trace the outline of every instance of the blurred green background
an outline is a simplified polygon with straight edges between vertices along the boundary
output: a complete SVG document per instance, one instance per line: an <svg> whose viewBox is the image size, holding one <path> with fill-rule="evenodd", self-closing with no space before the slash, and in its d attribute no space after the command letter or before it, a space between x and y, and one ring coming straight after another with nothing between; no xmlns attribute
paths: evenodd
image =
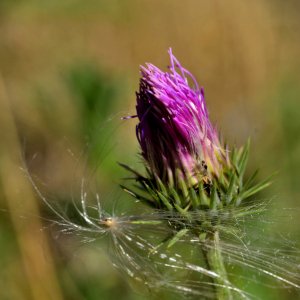
<svg viewBox="0 0 300 300"><path fill-rule="evenodd" d="M229 143L244 144L250 134L252 139L249 175L262 163L261 180L276 170L280 171L275 184L262 195L267 198L276 196L285 206L298 207L300 192L299 178L300 174L300 2L293 0L233 0L229 1L213 0L47 0L0 0L0 281L1 299L46 299L90 299L143 299L132 292L109 261L104 251L88 245L80 247L73 236L56 238L57 231L45 219L50 217L48 210L37 195L24 170L22 156L45 198L65 208L69 204L73 181L75 197L79 196L80 182L83 176L97 175L96 181L103 203L115 186L115 182L127 173L116 164L117 160L139 169L138 146L135 137L135 119L121 122L120 117L135 114L135 92L138 88L140 63L150 62L164 70L169 63L168 48L172 47L174 54L184 67L190 71L204 88L212 124L218 119L218 126ZM266 294L263 287L252 286L256 293L264 299L293 299L282 293ZM91 145L79 159L87 141Z"/></svg>

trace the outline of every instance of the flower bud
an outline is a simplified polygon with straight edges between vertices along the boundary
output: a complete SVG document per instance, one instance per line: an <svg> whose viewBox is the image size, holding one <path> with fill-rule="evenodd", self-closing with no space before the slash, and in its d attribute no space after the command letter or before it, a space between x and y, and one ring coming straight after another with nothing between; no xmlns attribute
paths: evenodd
<svg viewBox="0 0 300 300"><path fill-rule="evenodd" d="M221 150L216 127L213 128L209 120L208 113L205 103L203 87L200 91L197 82L191 74L183 68L173 55L171 49L169 51L171 62L170 73L164 73L152 64L146 64L148 68L142 67L139 92L137 94L137 116L139 119L139 123L136 128L136 134L142 150L142 155L149 165L153 173L161 179L163 183L171 184L178 181L178 176L183 178L188 181L189 185L196 185L201 179L206 182L210 182L212 174L218 175L219 165L218 158L222 160L224 156ZM187 75L189 75L194 82L195 88L191 88L188 84ZM179 69L179 73L175 70L175 66Z"/></svg>

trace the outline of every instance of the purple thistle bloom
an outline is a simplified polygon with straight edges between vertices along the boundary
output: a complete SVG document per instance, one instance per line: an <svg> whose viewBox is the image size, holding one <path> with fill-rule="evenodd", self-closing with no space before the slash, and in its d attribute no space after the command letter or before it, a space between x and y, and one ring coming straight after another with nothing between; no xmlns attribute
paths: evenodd
<svg viewBox="0 0 300 300"><path fill-rule="evenodd" d="M177 177L184 175L190 184L196 184L200 178L205 178L209 181L212 173L218 176L220 165L220 161L225 160L223 150L221 150L216 126L213 128L209 120L208 113L205 103L203 87L200 91L197 83L193 76L186 70L181 65L173 55L170 47L169 51L171 62L170 73L164 73L152 64L147 63L147 68L142 66L139 92L137 94L137 116L140 121L136 128L137 137L143 152L142 155L148 163L153 173L157 175L165 183L173 184ZM196 88L192 89L188 84L186 75L190 76L194 82ZM180 73L176 73L175 66L179 69Z"/></svg>

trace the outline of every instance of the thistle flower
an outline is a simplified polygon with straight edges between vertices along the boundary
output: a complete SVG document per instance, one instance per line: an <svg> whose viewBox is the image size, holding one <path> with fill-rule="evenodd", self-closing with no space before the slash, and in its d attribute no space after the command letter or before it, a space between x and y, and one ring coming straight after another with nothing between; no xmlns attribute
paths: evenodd
<svg viewBox="0 0 300 300"><path fill-rule="evenodd" d="M141 66L141 73L140 88L137 94L137 104L136 108L139 121L136 130L137 137L142 150L142 155L148 163L152 172L158 176L164 183L172 184L178 174L183 175L192 185L197 183L200 178L205 178L206 181L210 181L211 173L218 174L219 168L218 158L225 159L223 155L218 137L216 126L213 128L209 120L207 108L206 107L203 88L199 89L197 82L191 74L183 68L173 55L171 49L169 51L171 62L170 73L164 73L152 64L146 64L147 68ZM195 89L189 87L186 74L191 77L195 85ZM179 69L180 73L175 70L175 66Z"/></svg>
<svg viewBox="0 0 300 300"><path fill-rule="evenodd" d="M231 286L228 280L222 252L222 243L220 239L220 232L226 235L237 235L233 225L249 215L259 213L264 204L258 202L254 204L248 198L269 185L269 181L273 174L259 184L251 187L253 181L259 169L253 175L244 185L243 178L248 160L250 143L238 151L234 145L230 159L227 145L221 146L216 127L211 125L205 103L203 88L199 89L198 85L193 76L178 63L170 48L169 52L171 60L170 73L165 73L151 64L147 64L147 68L142 67L139 92L137 94L137 116L139 120L136 130L137 137L146 163L147 176L142 175L124 165L121 165L133 173L147 196L140 195L126 187L122 186L126 192L148 205L156 209L172 212L164 217L172 233L166 239L168 249L180 240L198 238L199 246L202 251L203 258L207 263L208 270L218 275L213 279L215 286L215 298L219 300L232 299ZM189 86L186 75L191 77L195 86L194 90ZM159 243L151 252L155 252L165 243ZM175 66L179 69L180 74L175 70Z"/></svg>

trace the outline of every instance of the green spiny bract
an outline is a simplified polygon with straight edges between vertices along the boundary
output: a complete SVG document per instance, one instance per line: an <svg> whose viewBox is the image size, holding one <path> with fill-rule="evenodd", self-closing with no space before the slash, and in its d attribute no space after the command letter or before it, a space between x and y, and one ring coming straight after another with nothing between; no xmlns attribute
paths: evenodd
<svg viewBox="0 0 300 300"><path fill-rule="evenodd" d="M199 178L199 184L192 185L181 176L173 185L164 185L161 179L153 174L146 165L146 176L144 176L138 173L129 167L121 164L119 164L135 175L136 182L135 186L142 190L142 194L123 186L120 186L128 193L147 205L154 209L170 212L165 215L165 220L170 227L175 231L174 236L169 237L169 247L173 245L186 234L191 234L199 236L201 243L215 231L221 231L225 233L229 233L235 230L232 224L248 215L259 213L264 210L264 201L249 201L255 194L268 186L275 173L256 185L252 184L259 170L258 168L245 184L243 180L246 165L248 160L249 154L250 140L245 147L239 150L234 146L229 159L229 163L220 162L222 166L218 176L212 172L211 179L208 183L207 178ZM176 218L171 217L176 215Z"/></svg>

